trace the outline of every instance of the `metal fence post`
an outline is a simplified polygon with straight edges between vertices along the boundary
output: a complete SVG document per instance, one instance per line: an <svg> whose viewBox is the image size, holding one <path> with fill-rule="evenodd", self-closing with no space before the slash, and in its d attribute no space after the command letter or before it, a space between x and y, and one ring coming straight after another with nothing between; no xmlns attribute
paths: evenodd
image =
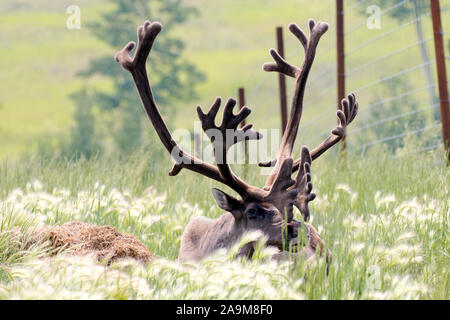
<svg viewBox="0 0 450 320"><path fill-rule="evenodd" d="M341 100L345 98L345 68L344 33L344 15L343 0L336 0L336 26L337 34L336 32L337 40L337 91L338 109L342 108L341 104ZM345 151L346 146L345 133L341 143L341 152Z"/></svg>
<svg viewBox="0 0 450 320"><path fill-rule="evenodd" d="M281 120L281 124L282 132L284 133L287 123L287 101L286 88L285 75L279 72L279 92L280 98ZM283 34L283 30L281 26L278 26L276 29L277 47L279 55L284 58L284 49Z"/></svg>
<svg viewBox="0 0 450 320"><path fill-rule="evenodd" d="M242 108L245 104L245 92L243 87L240 87L238 90L238 95L239 107ZM248 164L249 160L248 145L248 140L244 141L244 148L245 160L245 164ZM245 118L241 123L241 127L243 127L246 125Z"/></svg>
<svg viewBox="0 0 450 320"><path fill-rule="evenodd" d="M443 138L444 146L447 153L447 165L450 165L450 106L448 89L447 84L447 80L445 58L443 39L443 33L441 19L439 0L430 0L431 13L432 19L434 38L435 55L436 59L436 65L438 81L440 104L441 118Z"/></svg>

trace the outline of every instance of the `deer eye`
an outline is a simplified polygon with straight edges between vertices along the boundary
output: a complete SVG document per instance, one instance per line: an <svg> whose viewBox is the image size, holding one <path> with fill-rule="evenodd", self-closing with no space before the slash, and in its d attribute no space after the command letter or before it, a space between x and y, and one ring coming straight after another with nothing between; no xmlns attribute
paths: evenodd
<svg viewBox="0 0 450 320"><path fill-rule="evenodd" d="M293 235L294 233L294 228L290 225L287 226L287 231L288 235Z"/></svg>
<svg viewBox="0 0 450 320"><path fill-rule="evenodd" d="M275 212L261 208L249 208L246 213L247 213L248 220L249 219L260 219L260 220L264 219L268 216L273 216Z"/></svg>
<svg viewBox="0 0 450 320"><path fill-rule="evenodd" d="M255 219L257 215L257 210L252 208L247 210L247 215L249 219Z"/></svg>
<svg viewBox="0 0 450 320"><path fill-rule="evenodd" d="M265 215L265 212L262 210L254 208L251 208L247 210L247 217L250 219L264 219Z"/></svg>

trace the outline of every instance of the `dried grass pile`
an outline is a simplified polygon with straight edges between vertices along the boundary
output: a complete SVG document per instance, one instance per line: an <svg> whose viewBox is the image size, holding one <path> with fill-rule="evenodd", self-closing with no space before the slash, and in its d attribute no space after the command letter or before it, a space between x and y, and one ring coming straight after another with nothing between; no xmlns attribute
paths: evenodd
<svg viewBox="0 0 450 320"><path fill-rule="evenodd" d="M121 233L111 226L99 226L77 221L73 221L60 226L46 226L36 231L36 233L31 236L32 242L43 242L48 241L51 247L58 253L61 248L67 255L84 255L91 254L96 255L99 261L110 263L123 258L133 258L142 262L148 262L155 258L155 255L149 251L147 247L132 235Z"/></svg>

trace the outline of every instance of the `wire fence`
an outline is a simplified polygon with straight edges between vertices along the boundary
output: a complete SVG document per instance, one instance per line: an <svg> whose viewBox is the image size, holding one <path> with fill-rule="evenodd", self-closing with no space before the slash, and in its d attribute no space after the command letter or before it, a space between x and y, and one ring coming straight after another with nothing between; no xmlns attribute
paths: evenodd
<svg viewBox="0 0 450 320"><path fill-rule="evenodd" d="M386 144L394 150L404 145L404 140L414 136L421 144L417 151L427 151L434 150L442 145L442 134L440 130L441 125L439 117L439 102L436 79L434 53L430 42L433 38L431 15L429 7L423 12L417 12L412 0L404 0L397 2L381 11L381 15L389 14L389 18L395 22L395 17L403 16L406 21L399 20L395 23L389 24L389 28L385 30L382 23L380 30L371 37L362 41L356 41L356 45L346 52L346 63L355 65L346 74L347 83L352 84L349 89L354 92L360 100L369 102L365 105L361 104L359 120L348 129L349 149L355 152L364 152L371 147L381 144ZM347 35L353 34L345 40L351 43L353 35L358 40L357 28L361 29L362 21L357 27L351 28ZM359 55L368 57L372 51L374 58L363 62ZM346 24L352 24L347 19ZM367 78L367 73L373 74Z"/></svg>
<svg viewBox="0 0 450 320"><path fill-rule="evenodd" d="M359 115L347 130L348 151L360 153L380 144L385 144L394 152L404 146L405 140L414 137L420 142L416 152L432 151L442 146L442 133L440 129L439 98L437 87L431 13L429 8L414 6L414 0L385 1L347 0L344 4L345 37L346 91L355 93L359 102ZM336 14L335 1L324 1L324 7L313 19L329 22L328 40L323 39L318 47L313 68L310 74L305 95L304 112L298 138L299 143L313 148L328 136L337 123L336 110L337 83L336 64L336 24L333 18ZM273 104L273 108L278 112L278 93L274 77L264 77L248 89L248 103L259 107ZM448 52L450 45L450 6L446 3L441 9L447 64L450 65L450 56ZM369 28L367 7L378 3L390 4L380 7L377 16L380 21L380 28ZM287 61L302 54L301 46L285 49ZM268 88L271 82L273 90L265 90L261 95L261 87ZM302 17L302 22L306 23L308 17Z"/></svg>

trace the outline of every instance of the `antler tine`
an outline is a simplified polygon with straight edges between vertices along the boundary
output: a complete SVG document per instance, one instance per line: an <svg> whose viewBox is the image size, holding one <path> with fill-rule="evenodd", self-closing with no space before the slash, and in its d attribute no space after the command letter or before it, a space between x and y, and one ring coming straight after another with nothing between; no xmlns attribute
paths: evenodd
<svg viewBox="0 0 450 320"><path fill-rule="evenodd" d="M162 25L158 22L145 21L143 25L138 27L137 32L138 42L138 46L135 53L134 58L131 58L130 53L134 48L136 44L134 41L130 41L123 49L115 54L115 60L121 64L124 68L132 73L137 70L137 66L145 65L148 56L153 46L154 41L159 33L162 29Z"/></svg>
<svg viewBox="0 0 450 320"><path fill-rule="evenodd" d="M312 160L316 159L329 149L340 141L345 137L345 131L347 126L353 121L357 114L358 110L358 103L354 94L355 93L350 93L346 99L342 99L341 104L341 110L337 110L336 114L338 118L338 125L331 131L331 135L312 151L311 154ZM298 170L301 158L294 162L293 172Z"/></svg>
<svg viewBox="0 0 450 320"><path fill-rule="evenodd" d="M199 105L196 109L204 131L209 138L213 146L214 154L216 163L221 176L227 183L231 187L239 193L244 199L251 195L261 199L263 190L255 192L256 188L249 185L240 179L232 172L231 168L227 162L227 152L231 146L241 141L248 140L257 140L263 138L259 132L251 130L252 126L250 123L239 130L238 125L247 118L251 112L251 109L245 106L241 108L238 114L233 114L233 110L236 104L236 100L231 98L225 104L221 126L215 125L215 120L221 103L221 99L217 98L210 109L208 113L204 113Z"/></svg>
<svg viewBox="0 0 450 320"><path fill-rule="evenodd" d="M280 171L271 187L269 192L264 200L274 203L281 211L285 211L287 223L293 219L293 207L295 199L296 199L298 190L295 187L296 181L291 178L292 171L293 159L289 158L284 160L280 168Z"/></svg>
<svg viewBox="0 0 450 320"><path fill-rule="evenodd" d="M312 159L308 147L302 147L300 164L299 165L300 169L297 175L295 187L298 191L294 204L300 211L303 216L305 221L309 221L310 213L308 203L309 202L315 199L316 195L312 192L311 194L312 188L310 169Z"/></svg>
<svg viewBox="0 0 450 320"><path fill-rule="evenodd" d="M328 24L323 22L315 23L313 19L309 20L310 35L308 39L303 31L294 23L289 26L290 31L297 37L304 48L305 56L302 64L300 68L295 67L289 64L285 61L272 49L271 53L274 58L275 63L264 64L264 70L269 71L277 71L291 76L294 75L296 82L291 106L290 115L282 140L275 168L272 173L267 179L265 189L269 188L274 182L282 164L287 158L291 157L292 152L298 131L302 113L304 92L308 75L314 60L316 48L321 37L328 29Z"/></svg>
<svg viewBox="0 0 450 320"><path fill-rule="evenodd" d="M308 40L308 39L304 32L303 32L297 24L293 23L289 25L289 30L296 36L303 46L306 51Z"/></svg>
<svg viewBox="0 0 450 320"><path fill-rule="evenodd" d="M196 172L229 186L244 197L248 192L252 192L262 198L262 190L248 185L233 174L230 168L229 173L224 166L220 169L197 158L193 157L180 148L171 135L156 105L148 78L145 64L154 42L157 36L162 29L162 25L158 22L153 22L147 21L137 29L138 45L133 58L129 55L136 45L134 42L130 42L121 50L115 54L115 60L119 62L123 68L127 70L131 73L140 96L141 101L146 113L159 137L164 146L176 162L169 174L173 176L177 175L183 168ZM220 105L220 99L217 99L209 113L205 115L198 109L199 116L203 124L207 123L206 121L211 118L214 125L214 120ZM245 118L250 113L246 108L237 115L232 114L228 117L224 118L225 126L233 128L235 122ZM260 134L252 132L248 126L241 130L244 134L245 139L260 138ZM232 109L230 100L226 108L227 110Z"/></svg>
<svg viewBox="0 0 450 320"><path fill-rule="evenodd" d="M263 66L263 70L267 72L271 72L275 71L286 75L295 78L297 77L300 71L300 69L290 64L280 56L278 52L274 49L272 47L269 51L275 62L265 63Z"/></svg>
<svg viewBox="0 0 450 320"><path fill-rule="evenodd" d="M316 195L312 191L312 186L310 170L312 159L308 148L303 145L301 153L300 163L297 165L300 169L295 180L290 179L293 171L293 163L292 158L289 158L284 161L278 174L273 184L269 194L268 199L279 197L284 205L285 203L288 222L293 219L293 204L297 207L303 216L305 221L309 221L310 213L308 203L315 199Z"/></svg>
<svg viewBox="0 0 450 320"><path fill-rule="evenodd" d="M271 48L269 52L275 61L276 62L265 63L263 66L263 70L267 72L271 72L275 71L286 75L291 77L296 78L300 75L301 70L297 67L290 64L284 59L280 55L275 49ZM297 24L293 23L289 25L289 29L298 39L304 47L305 52L308 52L308 48L309 40L305 34L300 28ZM328 28L328 24L320 22L317 24L318 28L314 29L316 25L313 19L309 19L309 25L311 33L311 38L316 37L320 38L321 35L326 32ZM317 39L312 39L315 41Z"/></svg>
<svg viewBox="0 0 450 320"><path fill-rule="evenodd" d="M348 125L353 121L356 116L358 112L358 103L353 92L346 97L348 98L341 100L341 109L336 112L338 119L338 125L331 131L331 135L318 146L311 151L311 157L312 161L316 159L322 155L326 151L339 142L345 135L345 130ZM275 160L264 162L260 162L258 166L265 167L274 167L277 161L275 158ZM302 161L302 156L295 161L292 170L293 173L301 168L300 164Z"/></svg>

